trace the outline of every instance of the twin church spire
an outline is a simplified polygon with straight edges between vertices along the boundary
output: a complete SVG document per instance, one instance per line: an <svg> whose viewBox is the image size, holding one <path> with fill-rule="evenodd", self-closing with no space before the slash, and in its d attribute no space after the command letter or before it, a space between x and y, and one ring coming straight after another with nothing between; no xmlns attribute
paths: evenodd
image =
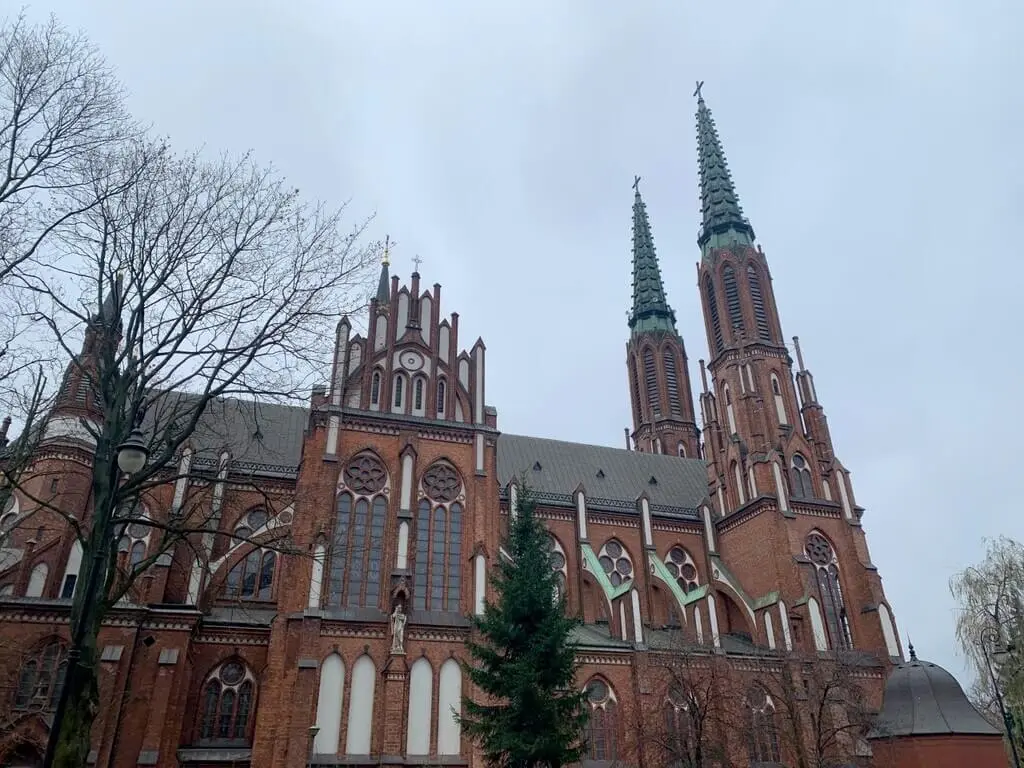
<svg viewBox="0 0 1024 768"><path fill-rule="evenodd" d="M698 86L696 122L701 208L701 222L697 240L702 256L697 272L710 353L708 367L712 384L703 376L704 445L702 450L689 381L684 343L677 330L675 313L668 303L645 204L639 189L639 177L634 180L633 225L633 301L629 319L630 336L626 352L634 419L633 444L638 450L706 458L711 463L733 445L745 455L752 450L770 450L800 422L800 406L793 383L792 366L782 335L767 263L755 240L754 231L741 208L715 123Z"/></svg>

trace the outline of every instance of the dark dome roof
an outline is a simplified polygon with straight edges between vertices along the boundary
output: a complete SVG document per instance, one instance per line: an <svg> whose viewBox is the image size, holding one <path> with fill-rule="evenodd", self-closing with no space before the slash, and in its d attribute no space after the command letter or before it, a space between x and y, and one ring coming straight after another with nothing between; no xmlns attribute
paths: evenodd
<svg viewBox="0 0 1024 768"><path fill-rule="evenodd" d="M951 734L1000 736L1001 732L982 717L967 698L961 686L948 671L930 662L918 660L912 648L910 661L897 665L890 675L885 686L883 705L869 738Z"/></svg>

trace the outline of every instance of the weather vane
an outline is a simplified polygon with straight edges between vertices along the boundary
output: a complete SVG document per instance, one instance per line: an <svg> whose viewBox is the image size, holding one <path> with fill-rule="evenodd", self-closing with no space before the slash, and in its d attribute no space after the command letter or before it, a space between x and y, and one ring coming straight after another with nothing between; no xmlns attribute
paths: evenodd
<svg viewBox="0 0 1024 768"><path fill-rule="evenodd" d="M696 81L696 88L693 94L693 96L699 99L702 99L702 95L701 91L705 81Z"/></svg>

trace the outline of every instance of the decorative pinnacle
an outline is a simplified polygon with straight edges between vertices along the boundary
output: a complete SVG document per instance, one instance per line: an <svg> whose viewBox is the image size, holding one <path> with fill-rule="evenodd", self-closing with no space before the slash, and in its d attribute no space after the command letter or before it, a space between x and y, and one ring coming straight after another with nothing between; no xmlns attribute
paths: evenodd
<svg viewBox="0 0 1024 768"><path fill-rule="evenodd" d="M665 331L675 333L675 316L667 302L645 205L639 191L640 176L635 176L633 186L635 194L633 208L633 305L628 324L634 334L649 331Z"/></svg>
<svg viewBox="0 0 1024 768"><path fill-rule="evenodd" d="M699 81L694 94L698 99L697 115L698 163L699 168L702 222L697 244L703 249L710 244L719 247L737 243L752 244L755 238L753 230L749 222L743 215L711 112L706 105L701 92L703 81Z"/></svg>
<svg viewBox="0 0 1024 768"><path fill-rule="evenodd" d="M390 253L391 242L389 236L386 236L380 277L376 297L378 307L385 308L389 306L390 298L390 280L389 275Z"/></svg>
<svg viewBox="0 0 1024 768"><path fill-rule="evenodd" d="M917 661L916 653L912 641L908 645L909 652L911 661Z"/></svg>
<svg viewBox="0 0 1024 768"><path fill-rule="evenodd" d="M386 267L390 265L390 247L391 245L389 235L386 235L385 243L384 248L382 259L382 264Z"/></svg>

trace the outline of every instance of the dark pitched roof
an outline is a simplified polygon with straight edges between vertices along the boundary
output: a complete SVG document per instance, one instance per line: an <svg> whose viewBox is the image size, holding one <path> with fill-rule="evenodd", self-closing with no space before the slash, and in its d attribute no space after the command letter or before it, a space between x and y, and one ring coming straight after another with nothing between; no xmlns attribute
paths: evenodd
<svg viewBox="0 0 1024 768"><path fill-rule="evenodd" d="M701 502L707 497L707 476L704 461L540 438L503 434L498 438L498 473L502 489L518 474L523 474L540 502L571 505L573 492L581 483L586 491L588 508L613 510L634 510L637 497L645 491L650 498L652 513L695 518Z"/></svg>
<svg viewBox="0 0 1024 768"><path fill-rule="evenodd" d="M195 467L218 466L220 454L224 451L230 452L232 471L237 472L250 472L260 475L295 476L301 457L305 429L308 421L308 409L301 406L251 401L229 398L218 398L208 403L190 442L196 451ZM191 406L178 407L179 402L195 397L185 393L174 393L154 398L143 423L143 432L149 434L154 422L161 425L161 433L177 413L187 415L191 413Z"/></svg>
<svg viewBox="0 0 1024 768"><path fill-rule="evenodd" d="M899 665L891 672L885 687L883 705L869 738L954 734L999 736L1001 732L984 719L967 698L958 682L948 671L932 663L919 660L912 653L910 661Z"/></svg>

